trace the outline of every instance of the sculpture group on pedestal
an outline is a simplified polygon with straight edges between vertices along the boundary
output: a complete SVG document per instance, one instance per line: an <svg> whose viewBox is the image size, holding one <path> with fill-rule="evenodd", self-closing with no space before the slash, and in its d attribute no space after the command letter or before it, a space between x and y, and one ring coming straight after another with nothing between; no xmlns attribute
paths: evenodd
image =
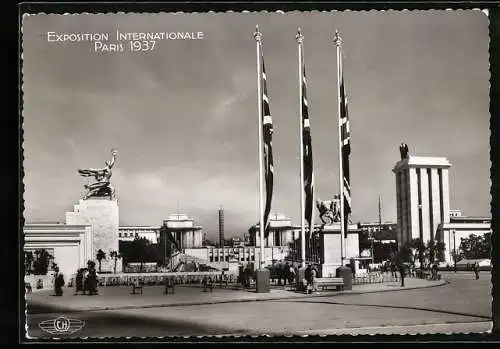
<svg viewBox="0 0 500 349"><path fill-rule="evenodd" d="M112 174L111 170L115 162L116 158L117 151L112 149L112 156L111 160L105 162L106 167L97 169L92 168L88 169L78 169L79 174L84 177L89 177L93 176L96 181L91 184L85 185L87 192L82 199L87 199L91 197L109 197L111 201L115 199L115 190L110 181Z"/></svg>
<svg viewBox="0 0 500 349"><path fill-rule="evenodd" d="M403 160L409 157L409 149L407 144L402 142L399 148L400 152L401 160Z"/></svg>
<svg viewBox="0 0 500 349"><path fill-rule="evenodd" d="M329 224L340 221L340 195L335 195L333 200L327 200L321 201L320 199L316 200L317 208L319 212L319 216L324 225Z"/></svg>

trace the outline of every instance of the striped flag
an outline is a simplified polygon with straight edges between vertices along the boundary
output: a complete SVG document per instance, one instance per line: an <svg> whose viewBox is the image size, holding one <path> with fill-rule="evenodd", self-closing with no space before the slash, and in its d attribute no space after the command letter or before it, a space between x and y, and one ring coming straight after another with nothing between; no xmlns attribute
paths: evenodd
<svg viewBox="0 0 500 349"><path fill-rule="evenodd" d="M302 113L302 123L303 145L302 143L303 151L304 186L305 198L304 216L309 226L309 239L311 236L314 228L312 218L313 220L314 184L313 161L311 142L310 122L309 115L307 95L307 89L305 68L305 64L303 64L302 71L302 99L301 103Z"/></svg>
<svg viewBox="0 0 500 349"><path fill-rule="evenodd" d="M344 210L343 214L344 228L344 235L347 239L349 216L352 211L350 180L350 174L349 159L351 151L350 140L350 130L348 114L348 103L346 94L343 74L343 70L341 68L340 85L340 116L341 138L342 171L343 175L343 200ZM341 63L339 67L343 67Z"/></svg>
<svg viewBox="0 0 500 349"><path fill-rule="evenodd" d="M269 224L268 219L271 207L273 192L273 186L274 172L273 165L272 142L273 126L271 112L270 114L269 98L267 88L267 82L263 54L262 56L262 94L263 92L262 101L262 119L263 133L264 155L264 168L266 196L266 201L264 215L264 219L265 237L267 238L269 234Z"/></svg>

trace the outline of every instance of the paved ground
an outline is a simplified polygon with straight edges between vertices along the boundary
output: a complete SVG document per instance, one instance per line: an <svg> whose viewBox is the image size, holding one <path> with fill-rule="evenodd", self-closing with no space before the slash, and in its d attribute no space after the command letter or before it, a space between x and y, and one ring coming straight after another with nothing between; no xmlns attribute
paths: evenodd
<svg viewBox="0 0 500 349"><path fill-rule="evenodd" d="M76 309L89 308L89 302L93 302L96 309L103 306L99 302L106 302L111 310L101 310L64 313L69 318L85 321L86 325L75 335L97 337L197 335L222 334L234 335L263 334L323 334L426 333L481 332L488 331L492 325L488 322L491 312L490 275L483 271L480 280L474 280L471 273L443 273L449 284L443 286L402 291L360 294L359 286L356 294L333 295L318 297L290 297L290 292L281 290L274 290L267 296L269 300L258 302L247 301L257 297L255 293L227 290L219 290L206 294L193 287L185 288L187 292L172 296L158 296L154 293L161 293L161 288L146 288L143 296L128 294L131 289L122 289L122 294L118 297L107 294L101 289L102 295L95 297L66 295L61 298L34 293L30 298L34 306L35 301L61 299ZM146 299L159 299L164 303L166 297L184 305L160 307L119 309L111 300L119 298L137 306ZM34 307L35 312L27 317L31 336L40 337L45 336L36 324L42 321L57 317L61 312L43 313L49 309ZM186 305L187 297L222 300L232 293L234 301L240 302L195 305ZM398 289L395 284L385 284L384 289ZM286 294L288 299L277 299ZM365 286L364 291L370 291L370 287Z"/></svg>
<svg viewBox="0 0 500 349"><path fill-rule="evenodd" d="M431 289L433 290L416 289L403 292L395 292L390 294L374 293L355 295L346 295L340 298L296 300L294 301L315 302L319 302L325 304L353 304L365 306L393 307L423 309L428 309L455 314L476 316L486 318L491 318L492 301L491 288L491 275L485 272L481 273L479 280L475 280L473 273L469 272L462 272L452 273L443 272L443 277L449 281L448 285Z"/></svg>
<svg viewBox="0 0 500 349"><path fill-rule="evenodd" d="M127 286L111 287L100 287L98 296L74 296L74 289L65 289L63 297L54 297L52 291L45 291L28 294L28 312L35 313L60 311L64 312L71 311L106 310L154 307L197 305L215 303L229 303L249 301L257 301L285 299L311 298L311 295L291 291L284 288L272 288L270 293L257 293L253 290L245 290L240 288L226 287L216 287L213 292L202 292L201 285L177 285L175 294L163 295L163 286L147 286L143 288L143 294L132 295L132 288ZM398 282L360 285L355 285L351 291L327 291L318 293L312 296L334 296L372 292L406 290L415 288L430 287L441 285L444 281L431 281L416 279L407 279L403 289Z"/></svg>

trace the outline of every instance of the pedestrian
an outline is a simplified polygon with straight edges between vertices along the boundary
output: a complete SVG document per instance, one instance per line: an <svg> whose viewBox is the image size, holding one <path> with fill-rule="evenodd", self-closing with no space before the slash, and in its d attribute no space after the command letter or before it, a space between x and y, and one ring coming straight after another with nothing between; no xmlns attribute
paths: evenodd
<svg viewBox="0 0 500 349"><path fill-rule="evenodd" d="M399 271L401 279L401 287L404 287L405 269L404 264L401 263L399 266Z"/></svg>
<svg viewBox="0 0 500 349"><path fill-rule="evenodd" d="M244 284L245 288L249 288L250 286L250 276L251 272L250 267L248 264L244 271Z"/></svg>
<svg viewBox="0 0 500 349"><path fill-rule="evenodd" d="M79 295L78 294L81 290L85 295L84 282L84 270L83 268L79 268L77 271L75 279L75 295Z"/></svg>
<svg viewBox="0 0 500 349"><path fill-rule="evenodd" d="M295 269L293 265L290 265L289 268L289 274L288 272L289 278L289 284L292 285L296 277L296 273Z"/></svg>
<svg viewBox="0 0 500 349"><path fill-rule="evenodd" d="M238 283L239 283L244 287L245 283L244 285L244 270L243 265L240 265L238 269Z"/></svg>
<svg viewBox="0 0 500 349"><path fill-rule="evenodd" d="M436 263L435 262L432 266L432 280L437 280L437 274L438 268Z"/></svg>
<svg viewBox="0 0 500 349"><path fill-rule="evenodd" d="M479 265L477 261L474 265L474 271L476 280L480 279L479 278Z"/></svg>
<svg viewBox="0 0 500 349"><path fill-rule="evenodd" d="M88 275L86 279L87 281L87 288L89 292L88 295L96 295L98 294L97 289L97 276L96 272L95 263L96 262L90 261L88 263Z"/></svg>
<svg viewBox="0 0 500 349"><path fill-rule="evenodd" d="M59 272L59 268L57 266L54 270L55 272L54 279L54 283L55 295L58 296L62 296L63 294L62 286L64 285L64 278L62 274L62 273Z"/></svg>
<svg viewBox="0 0 500 349"><path fill-rule="evenodd" d="M393 263L391 263L390 268L392 275L395 278L397 278L396 269L396 265Z"/></svg>
<svg viewBox="0 0 500 349"><path fill-rule="evenodd" d="M306 290L305 290L308 294L312 292L312 280L311 269L311 265L308 265L305 270L304 273L304 277L306 281Z"/></svg>
<svg viewBox="0 0 500 349"><path fill-rule="evenodd" d="M312 292L317 292L317 287L316 280L318 273L315 267L313 267L315 266L311 267L311 282Z"/></svg>
<svg viewBox="0 0 500 349"><path fill-rule="evenodd" d="M289 274L290 270L288 262L287 261L283 267L283 271L284 287L285 285L286 287L287 281L289 281Z"/></svg>

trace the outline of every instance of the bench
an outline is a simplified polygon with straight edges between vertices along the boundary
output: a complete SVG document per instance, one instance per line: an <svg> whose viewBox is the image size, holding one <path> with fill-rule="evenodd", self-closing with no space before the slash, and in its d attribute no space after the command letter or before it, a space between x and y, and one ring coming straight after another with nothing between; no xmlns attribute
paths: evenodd
<svg viewBox="0 0 500 349"><path fill-rule="evenodd" d="M141 296L143 293L143 284L141 283L133 283L132 286L132 294L139 294L139 289Z"/></svg>
<svg viewBox="0 0 500 349"><path fill-rule="evenodd" d="M214 282L208 281L203 284L203 288L202 292L207 292L208 288L210 291L211 292L213 292L213 290L215 286Z"/></svg>
<svg viewBox="0 0 500 349"><path fill-rule="evenodd" d="M315 281L317 287L322 289L323 291L326 287L327 290L329 286L334 286L338 289L343 290L344 285L344 281L343 278L336 278L328 277L326 278L316 278Z"/></svg>
<svg viewBox="0 0 500 349"><path fill-rule="evenodd" d="M221 288L223 284L225 288L226 287L229 285L229 279L227 276L222 278L219 281L219 282L221 286Z"/></svg>

